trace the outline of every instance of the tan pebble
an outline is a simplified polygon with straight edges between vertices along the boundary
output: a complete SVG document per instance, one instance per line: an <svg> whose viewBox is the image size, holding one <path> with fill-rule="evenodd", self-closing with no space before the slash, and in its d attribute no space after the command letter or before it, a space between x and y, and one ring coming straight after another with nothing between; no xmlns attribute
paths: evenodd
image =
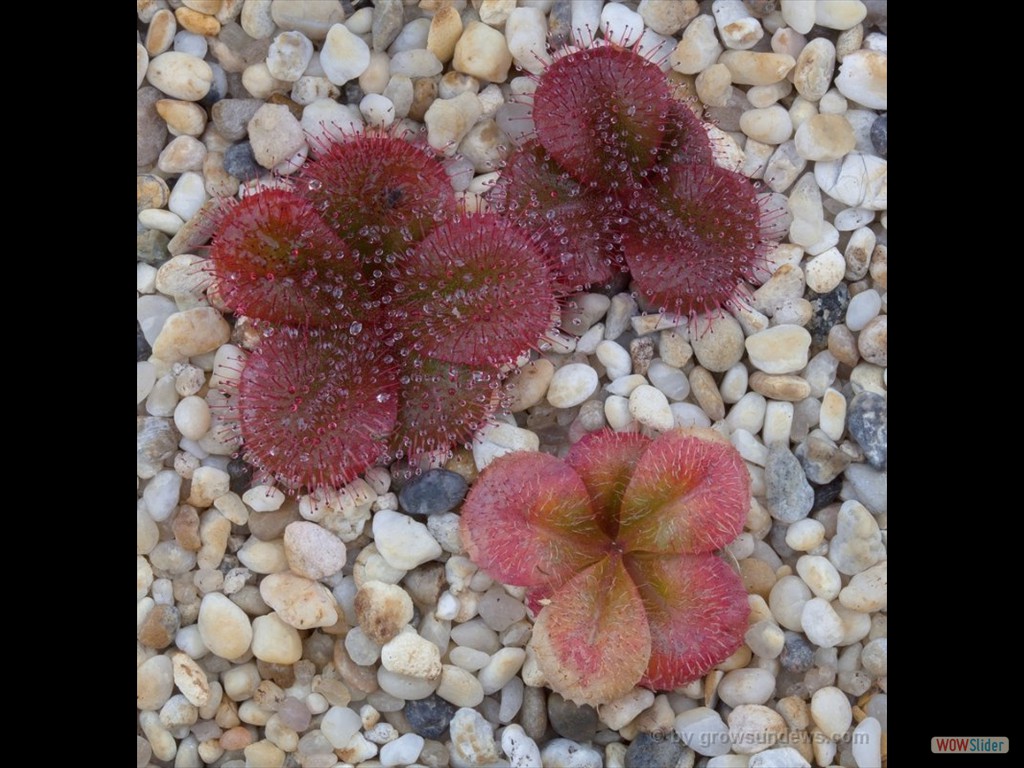
<svg viewBox="0 0 1024 768"><path fill-rule="evenodd" d="M754 371L749 378L749 383L752 390L768 398L784 401L797 402L810 396L810 384L800 376L791 374L775 375L766 374L760 371Z"/></svg>
<svg viewBox="0 0 1024 768"><path fill-rule="evenodd" d="M843 115L816 114L802 122L796 132L794 139L797 150L803 158L813 161L827 161L839 159L854 149L856 141L852 127Z"/></svg>
<svg viewBox="0 0 1024 768"><path fill-rule="evenodd" d="M769 85L783 79L794 67L796 63L792 56L785 54L730 50L723 53L719 58L719 62L727 66L732 74L733 83L743 85Z"/></svg>
<svg viewBox="0 0 1024 768"><path fill-rule="evenodd" d="M174 14L169 9L160 9L154 16L147 31L145 42L145 48L150 56L156 56L168 50L171 46L177 29L177 25Z"/></svg>
<svg viewBox="0 0 1024 768"><path fill-rule="evenodd" d="M364 633L377 643L383 645L396 636L401 629L411 621L413 614L413 607L411 599L402 587L374 581L370 581L363 585L356 594L355 605L357 620Z"/></svg>
<svg viewBox="0 0 1024 768"><path fill-rule="evenodd" d="M733 93L731 72L724 64L715 63L696 76L695 85L698 96L705 105L712 106L725 107Z"/></svg>
<svg viewBox="0 0 1024 768"><path fill-rule="evenodd" d="M170 191L166 182L160 177L153 174L137 174L137 212L149 208L164 208L168 203Z"/></svg>
<svg viewBox="0 0 1024 768"><path fill-rule="evenodd" d="M875 287L881 294L887 292L887 245L883 244L877 244L872 254L869 272Z"/></svg>
<svg viewBox="0 0 1024 768"><path fill-rule="evenodd" d="M206 673L197 662L184 653L174 653L171 657L173 668L174 683L189 702L198 707L204 707L211 698L211 689Z"/></svg>
<svg viewBox="0 0 1024 768"><path fill-rule="evenodd" d="M202 171L206 193L212 198L233 197L237 194L240 184L239 180L228 173L224 168L224 154L220 152L208 152L203 162Z"/></svg>
<svg viewBox="0 0 1024 768"><path fill-rule="evenodd" d="M661 330L659 335L658 346L659 355L666 364L678 368L685 366L694 353L688 341L686 332L673 329Z"/></svg>
<svg viewBox="0 0 1024 768"><path fill-rule="evenodd" d="M413 99L408 114L409 118L418 122L422 122L427 111L437 97L439 77L431 77L417 78L413 80Z"/></svg>
<svg viewBox="0 0 1024 768"><path fill-rule="evenodd" d="M172 521L172 531L176 541L183 549L193 552L198 552L201 546L199 531L199 516L195 507L186 504L180 506Z"/></svg>
<svg viewBox="0 0 1024 768"><path fill-rule="evenodd" d="M795 730L805 730L810 724L810 713L808 705L806 701L797 696L788 696L779 700L775 708L782 715L790 729Z"/></svg>
<svg viewBox="0 0 1024 768"><path fill-rule="evenodd" d="M857 24L849 29L845 30L838 35L835 44L836 57L837 61L842 62L846 56L861 49L864 37L864 32L863 25Z"/></svg>
<svg viewBox="0 0 1024 768"><path fill-rule="evenodd" d="M436 12L428 29L427 50L434 54L442 64L446 64L452 59L458 41L463 31L463 26L460 14L455 8L449 5Z"/></svg>
<svg viewBox="0 0 1024 768"><path fill-rule="evenodd" d="M200 136L205 128L207 120L206 112L196 103L187 101L168 99L161 99L154 104L158 113L165 121L173 134L179 135Z"/></svg>
<svg viewBox="0 0 1024 768"><path fill-rule="evenodd" d="M333 661L334 665L346 686L360 698L364 698L366 694L371 693L379 688L375 666L361 666L352 661L344 647L344 642L335 642Z"/></svg>
<svg viewBox="0 0 1024 768"><path fill-rule="evenodd" d="M286 754L281 748L270 741L265 739L251 744L244 748L245 764L249 766L260 766L260 768L282 768L286 758Z"/></svg>
<svg viewBox="0 0 1024 768"><path fill-rule="evenodd" d="M809 42L801 51L797 58L793 76L793 85L801 96L811 101L818 101L828 90L831 84L836 60L836 47L826 38L818 38Z"/></svg>
<svg viewBox="0 0 1024 768"><path fill-rule="evenodd" d="M887 315L879 315L872 319L861 331L858 338L858 349L865 360L875 365L885 367L887 363Z"/></svg>
<svg viewBox="0 0 1024 768"><path fill-rule="evenodd" d="M175 16L179 24L185 29L196 34L207 36L214 36L220 33L221 26L220 22L214 17L198 12L186 7L182 7L175 10Z"/></svg>
<svg viewBox="0 0 1024 768"><path fill-rule="evenodd" d="M298 629L308 629L318 627L329 627L337 623L339 618L337 602L327 588L315 581L289 573L273 573L266 576L260 584L260 594L266 603L275 610L284 622Z"/></svg>
<svg viewBox="0 0 1024 768"><path fill-rule="evenodd" d="M708 370L697 365L690 374L689 378L691 390L699 405L713 422L725 418L725 406L713 376Z"/></svg>
<svg viewBox="0 0 1024 768"><path fill-rule="evenodd" d="M222 0L182 0L181 4L188 8L197 12L209 15L217 15L221 10Z"/></svg>
<svg viewBox="0 0 1024 768"><path fill-rule="evenodd" d="M220 737L220 745L225 751L242 750L251 744L253 740L252 733L245 727L240 725L228 729Z"/></svg>
<svg viewBox="0 0 1024 768"><path fill-rule="evenodd" d="M229 340L231 330L227 322L215 309L208 307L198 307L173 314L168 318L153 345L153 355L159 359L171 362L213 351Z"/></svg>
<svg viewBox="0 0 1024 768"><path fill-rule="evenodd" d="M508 407L509 411L513 413L524 411L542 401L547 390L554 372L554 367L551 362L544 358L540 358L529 363L521 368L510 379L506 390L512 394L512 401Z"/></svg>
<svg viewBox="0 0 1024 768"><path fill-rule="evenodd" d="M828 337L828 350L840 363L850 366L854 366L860 361L860 355L857 345L856 335L843 324L837 324L830 329Z"/></svg>
<svg viewBox="0 0 1024 768"><path fill-rule="evenodd" d="M137 634L139 642L146 647L161 650L167 647L174 641L174 637L180 625L180 614L175 607L163 604L157 604L150 610L139 629Z"/></svg>
<svg viewBox="0 0 1024 768"><path fill-rule="evenodd" d="M748 558L739 561L740 575L747 592L759 595L767 600L772 588L776 582L776 574L770 565L762 560L754 558Z"/></svg>
<svg viewBox="0 0 1024 768"><path fill-rule="evenodd" d="M464 29L455 46L452 66L457 71L477 77L488 82L500 83L506 79L512 63L512 57L503 34L497 30L480 21L472 21Z"/></svg>
<svg viewBox="0 0 1024 768"><path fill-rule="evenodd" d="M270 663L289 665L298 661L302 656L302 641L297 630L283 621L278 614L273 612L264 616L256 617L253 621L252 653L259 660Z"/></svg>

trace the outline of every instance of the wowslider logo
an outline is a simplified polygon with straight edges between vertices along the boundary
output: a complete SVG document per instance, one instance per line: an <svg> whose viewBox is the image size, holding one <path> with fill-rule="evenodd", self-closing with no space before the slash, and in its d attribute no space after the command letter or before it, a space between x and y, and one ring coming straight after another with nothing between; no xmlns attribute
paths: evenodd
<svg viewBox="0 0 1024 768"><path fill-rule="evenodd" d="M1008 737L932 737L931 742L931 753L947 753L1004 754L1009 751Z"/></svg>

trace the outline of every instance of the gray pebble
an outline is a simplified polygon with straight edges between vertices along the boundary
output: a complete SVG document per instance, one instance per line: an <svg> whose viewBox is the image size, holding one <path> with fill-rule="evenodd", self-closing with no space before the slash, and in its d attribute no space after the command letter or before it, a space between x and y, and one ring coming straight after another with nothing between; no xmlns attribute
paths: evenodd
<svg viewBox="0 0 1024 768"><path fill-rule="evenodd" d="M862 449L869 464L876 469L885 470L887 463L887 406L885 398L873 392L863 391L855 396L849 406L847 416L847 425L850 432Z"/></svg>
<svg viewBox="0 0 1024 768"><path fill-rule="evenodd" d="M138 416L137 421L137 473L140 478L151 478L163 467L163 462L173 457L180 437L170 418L151 417Z"/></svg>
<svg viewBox="0 0 1024 768"><path fill-rule="evenodd" d="M844 474L845 478L851 483L856 498L860 501L873 513L880 514L887 511L887 471L879 471L866 464L858 463L849 466Z"/></svg>
<svg viewBox="0 0 1024 768"><path fill-rule="evenodd" d="M878 117L871 126L870 137L873 146L877 153L883 158L887 158L887 113Z"/></svg>
<svg viewBox="0 0 1024 768"><path fill-rule="evenodd" d="M806 476L809 481L820 485L832 482L850 465L851 457L825 436L817 429L795 448L795 454L799 460Z"/></svg>
<svg viewBox="0 0 1024 768"><path fill-rule="evenodd" d="M775 442L769 448L765 469L766 502L769 513L777 520L787 523L792 523L807 516L811 510L815 495L809 484L799 461L783 442Z"/></svg>
<svg viewBox="0 0 1024 768"><path fill-rule="evenodd" d="M467 489L466 481L461 475L447 470L439 469L432 469L415 478L403 487L399 495L399 502L403 510L415 515L433 515L447 512L453 509L462 501Z"/></svg>
<svg viewBox="0 0 1024 768"><path fill-rule="evenodd" d="M264 102L258 99L224 99L214 104L211 111L211 115L218 132L226 139L230 141L238 141L247 135L249 122Z"/></svg>
<svg viewBox="0 0 1024 768"><path fill-rule="evenodd" d="M664 735L656 735L648 733L640 733L632 742L627 749L625 756L625 768L675 768L682 765L692 765L694 761L694 754L681 740L674 731Z"/></svg>
<svg viewBox="0 0 1024 768"><path fill-rule="evenodd" d="M803 634L786 630L784 646L779 658L781 666L789 672L806 672L813 665L815 649Z"/></svg>
<svg viewBox="0 0 1024 768"><path fill-rule="evenodd" d="M157 230L148 230L137 235L137 260L148 264L159 265L169 258L168 245L169 239L166 234Z"/></svg>
<svg viewBox="0 0 1024 768"><path fill-rule="evenodd" d="M225 151L223 163L225 172L242 181L258 178L262 170L255 159L251 145L247 140L233 145Z"/></svg>
<svg viewBox="0 0 1024 768"><path fill-rule="evenodd" d="M519 717L519 721L527 735L536 741L543 738L548 726L547 708L545 701L546 689L526 686L523 693L523 702Z"/></svg>
<svg viewBox="0 0 1024 768"><path fill-rule="evenodd" d="M167 127L165 121L160 117L155 108L155 103L166 96L153 86L145 86L137 90L137 166L149 166L156 162L167 140Z"/></svg>
<svg viewBox="0 0 1024 768"><path fill-rule="evenodd" d="M458 708L436 694L431 694L425 698L406 702L404 712L409 724L414 732L425 738L438 739L447 732L451 720Z"/></svg>
<svg viewBox="0 0 1024 768"><path fill-rule="evenodd" d="M372 46L374 51L384 51L395 40L402 28L404 8L402 0L377 0L373 7L372 24Z"/></svg>
<svg viewBox="0 0 1024 768"><path fill-rule="evenodd" d="M553 729L562 737L580 742L592 740L597 731L598 725L598 718L596 710L589 705L578 705L571 701L564 699L560 694L552 692L548 698L548 718Z"/></svg>

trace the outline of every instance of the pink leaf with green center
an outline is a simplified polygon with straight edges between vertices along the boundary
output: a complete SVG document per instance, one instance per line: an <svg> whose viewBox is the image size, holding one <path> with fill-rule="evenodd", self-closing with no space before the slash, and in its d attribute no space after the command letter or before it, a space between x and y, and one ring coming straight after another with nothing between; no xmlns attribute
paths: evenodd
<svg viewBox="0 0 1024 768"><path fill-rule="evenodd" d="M555 588L608 552L611 542L597 524L585 486L576 473L560 459L543 453L518 452L499 457L489 466L484 476L472 488L463 506L461 520L461 531L464 544L472 560L493 577L507 584Z"/></svg>
<svg viewBox="0 0 1024 768"><path fill-rule="evenodd" d="M739 576L720 558L705 554L671 556L630 554L625 557L626 567L638 588L649 624L652 646L650 660L640 685L660 690L676 688L697 678L735 652L741 643L749 611L745 590Z"/></svg>
<svg viewBox="0 0 1024 768"><path fill-rule="evenodd" d="M652 639L640 594L634 581L626 571L621 556L608 556L565 583L541 612L535 624L532 642L538 665L553 688L565 697L579 703L595 704L612 700L628 692L640 679L644 673L652 646Z"/></svg>
<svg viewBox="0 0 1024 768"><path fill-rule="evenodd" d="M652 444L639 460L623 498L618 537L627 551L672 554L684 552L710 552L725 545L741 532L750 506L750 484L748 471L742 459L726 438L712 429L698 429L668 431Z"/></svg>
<svg viewBox="0 0 1024 768"><path fill-rule="evenodd" d="M651 444L651 440L639 434L602 431L588 435L573 445L565 459L566 463L576 471L586 487L602 527L613 540L618 534L621 499L640 457Z"/></svg>

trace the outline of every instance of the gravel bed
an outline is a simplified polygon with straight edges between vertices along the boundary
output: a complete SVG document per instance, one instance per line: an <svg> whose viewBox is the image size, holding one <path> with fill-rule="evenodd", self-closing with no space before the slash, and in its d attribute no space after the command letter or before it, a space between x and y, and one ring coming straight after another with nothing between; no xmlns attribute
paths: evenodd
<svg viewBox="0 0 1024 768"><path fill-rule="evenodd" d="M826 767L870 768L887 762L887 4L885 0L294 0L137 0L137 766L258 768L350 766L590 766ZM469 209L477 209L525 125L519 103L550 60L550 44L600 36L609 28L657 62L711 123L720 162L787 198L793 222L748 303L695 328L685 318L646 313L628 287L574 295L565 302L560 330L510 378L510 405L446 462L413 477L382 465L335 492L303 497L253 483L234 432L223 429L225 394L259 337L250 324L232 319L208 288L202 215L219 199L297 171L317 141L373 126L414 129L449 160L455 190ZM601 707L577 706L548 689L529 649L532 623L521 589L495 583L468 559L459 537L459 506L481 469L509 450L538 450L561 455L586 433L606 428L647 432L688 425L713 427L728 437L749 466L754 497L744 532L726 549L747 588L751 613L743 647L703 678L673 692L634 691Z"/></svg>

